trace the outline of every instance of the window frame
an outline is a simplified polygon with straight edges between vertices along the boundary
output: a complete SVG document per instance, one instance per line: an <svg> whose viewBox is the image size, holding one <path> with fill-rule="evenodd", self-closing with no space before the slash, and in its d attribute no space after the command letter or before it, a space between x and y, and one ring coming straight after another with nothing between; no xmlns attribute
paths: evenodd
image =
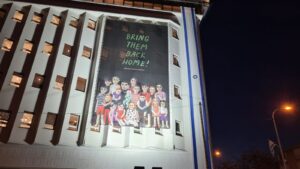
<svg viewBox="0 0 300 169"><path fill-rule="evenodd" d="M6 110L1 110L0 108L0 124L0 128L6 128L9 120L10 115L10 111ZM1 118L3 117L5 117L1 115L2 114L6 114L8 116L6 120L6 118Z"/></svg>
<svg viewBox="0 0 300 169"><path fill-rule="evenodd" d="M42 88L43 87L44 79L45 78L44 75L43 75L36 73L33 80L32 87L38 88ZM41 82L39 82L39 78L38 80L39 77Z"/></svg>
<svg viewBox="0 0 300 169"><path fill-rule="evenodd" d="M39 13L35 12L34 13L31 20L33 23L40 24L42 20L43 15Z"/></svg>
<svg viewBox="0 0 300 169"><path fill-rule="evenodd" d="M90 59L92 55L92 48L85 46L83 46L82 56L86 58Z"/></svg>
<svg viewBox="0 0 300 169"><path fill-rule="evenodd" d="M69 125L67 129L73 131L78 131L80 119L80 115L73 113L71 113L69 119L68 125L69 123ZM77 120L76 125L71 124L70 121L72 116L76 116L77 118Z"/></svg>
<svg viewBox="0 0 300 169"><path fill-rule="evenodd" d="M43 53L49 56L51 55L53 51L53 46L54 48L53 44L46 41L45 41L42 53ZM45 49L46 48L49 46L51 46L51 51L50 52Z"/></svg>
<svg viewBox="0 0 300 169"><path fill-rule="evenodd" d="M65 80L67 78L60 75L57 75L55 81L54 89L56 89L62 91L64 90ZM61 83L57 80L60 80L57 78L63 78L63 83ZM62 84L62 86L60 87L58 87L58 84Z"/></svg>
<svg viewBox="0 0 300 169"><path fill-rule="evenodd" d="M178 136L183 137L182 126L181 125L181 121L177 120L175 120L175 132L176 136ZM177 130L177 123L179 127L179 130Z"/></svg>
<svg viewBox="0 0 300 169"><path fill-rule="evenodd" d="M56 124L57 117L57 113L48 112L46 116L44 127L44 129L54 130L54 128ZM54 115L55 117L54 122L52 125L51 123L47 123L48 115Z"/></svg>
<svg viewBox="0 0 300 169"><path fill-rule="evenodd" d="M68 44L66 42L63 49L63 55L70 57L71 57L72 49L74 47Z"/></svg>
<svg viewBox="0 0 300 169"><path fill-rule="evenodd" d="M61 17L56 15L53 15L51 19L50 23L57 26L59 25L61 21Z"/></svg>
<svg viewBox="0 0 300 169"><path fill-rule="evenodd" d="M24 17L24 13L22 11L16 10L12 18L15 22L21 23L23 21ZM15 15L21 15L20 19L18 16L17 16Z"/></svg>
<svg viewBox="0 0 300 169"><path fill-rule="evenodd" d="M16 87L19 88L21 84L23 79L23 75L21 73L17 72L13 72L12 77L10 81L10 86ZM13 82L13 80L14 76L18 76L16 77L21 78L20 82Z"/></svg>
<svg viewBox="0 0 300 169"><path fill-rule="evenodd" d="M32 121L34 114L33 112L25 111L24 110L22 118L20 120L21 122L19 126L21 128L29 129L31 127ZM25 119L24 115L27 114L29 114L27 115L31 118L29 122L23 122L25 121L24 117Z"/></svg>
<svg viewBox="0 0 300 169"><path fill-rule="evenodd" d="M85 92L87 83L87 79L83 78L78 76L77 79L76 84L76 88L74 88L78 91ZM83 82L83 81L80 80L84 80L84 85L84 89L81 89L80 85L79 87L80 83L79 85L80 81Z"/></svg>
<svg viewBox="0 0 300 169"><path fill-rule="evenodd" d="M97 21L91 20L93 19L88 19L88 22L87 27L92 30L95 30L96 29Z"/></svg>
<svg viewBox="0 0 300 169"><path fill-rule="evenodd" d="M78 28L79 20L79 19L73 16L71 16L71 19L69 25L74 28L77 29Z"/></svg>
<svg viewBox="0 0 300 169"><path fill-rule="evenodd" d="M10 52L12 47L13 47L14 41L8 38L4 38L4 39L1 46L1 50L2 50L6 52ZM9 47L7 47L6 43L8 43Z"/></svg>
<svg viewBox="0 0 300 169"><path fill-rule="evenodd" d="M32 50L34 43L33 45L32 41L25 39L22 50L24 53L29 54L33 51ZM27 49L26 45L29 45L30 49Z"/></svg>

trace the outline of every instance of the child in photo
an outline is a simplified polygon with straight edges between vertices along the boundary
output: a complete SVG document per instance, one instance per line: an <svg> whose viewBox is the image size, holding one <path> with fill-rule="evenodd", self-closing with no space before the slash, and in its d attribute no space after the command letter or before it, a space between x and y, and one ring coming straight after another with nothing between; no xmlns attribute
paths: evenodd
<svg viewBox="0 0 300 169"><path fill-rule="evenodd" d="M153 99L151 109L153 120L153 127L158 128L160 128L160 118L159 120L160 116L160 112L159 101L157 99Z"/></svg>
<svg viewBox="0 0 300 169"><path fill-rule="evenodd" d="M166 106L166 102L165 101L161 101L160 104L160 116L161 124L162 128L169 128L168 121L168 110Z"/></svg>
<svg viewBox="0 0 300 169"><path fill-rule="evenodd" d="M96 122L94 126L95 127L99 127L101 117L99 116L101 116L101 112L102 108L101 107L103 103L105 96L107 92L107 88L105 87L100 87L100 94L99 92L96 98L96 105L95 110L97 118L96 116Z"/></svg>
<svg viewBox="0 0 300 169"><path fill-rule="evenodd" d="M135 104L131 102L131 104L130 102L127 110L126 113L126 125L133 125L134 127L138 127L139 119L139 115L137 109L136 111L136 107Z"/></svg>
<svg viewBox="0 0 300 169"><path fill-rule="evenodd" d="M156 86L157 92L155 94L155 98L159 100L157 101L166 101L166 93L162 90L163 88L161 84L157 84Z"/></svg>

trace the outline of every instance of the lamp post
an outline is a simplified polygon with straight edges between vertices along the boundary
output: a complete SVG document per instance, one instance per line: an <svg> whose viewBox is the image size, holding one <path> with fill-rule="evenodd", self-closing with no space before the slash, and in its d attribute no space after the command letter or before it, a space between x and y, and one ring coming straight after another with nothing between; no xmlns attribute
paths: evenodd
<svg viewBox="0 0 300 169"><path fill-rule="evenodd" d="M273 123L276 135L277 141L277 142L279 146L281 157L283 161L283 169L287 169L286 164L286 162L283 151L281 144L280 139L278 132L277 126L275 118L276 111L277 113L279 110L290 111L293 109L291 106L286 106L280 109L276 108L272 113L272 115Z"/></svg>

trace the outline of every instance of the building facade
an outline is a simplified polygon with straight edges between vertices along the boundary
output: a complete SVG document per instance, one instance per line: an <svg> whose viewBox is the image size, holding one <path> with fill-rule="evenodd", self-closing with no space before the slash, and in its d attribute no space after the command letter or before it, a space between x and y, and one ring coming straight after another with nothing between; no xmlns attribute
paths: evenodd
<svg viewBox="0 0 300 169"><path fill-rule="evenodd" d="M161 11L156 8L148 9L76 1L54 2L38 1L0 1L0 41L1 45L0 58L0 167L47 168L72 168L131 169L135 168L192 169L205 169L211 167L209 133L204 88L198 25L203 15L196 15L194 8L187 7L175 8L171 11Z"/></svg>

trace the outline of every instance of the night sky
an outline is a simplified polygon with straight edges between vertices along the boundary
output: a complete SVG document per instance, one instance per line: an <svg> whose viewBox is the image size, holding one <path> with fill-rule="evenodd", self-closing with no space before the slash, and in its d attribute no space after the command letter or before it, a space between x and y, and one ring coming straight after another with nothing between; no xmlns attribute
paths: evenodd
<svg viewBox="0 0 300 169"><path fill-rule="evenodd" d="M223 158L228 159L235 159L243 152L256 149L264 151L269 151L267 141L269 138L276 141L271 115L273 110L285 101L293 102L298 105L298 111L293 115L289 115L277 113L276 116L281 141L284 149L290 148L296 145L300 145L300 14L299 5L295 3L262 1L235 2L231 1L220 1L215 0L212 4L207 14L200 25L201 33L201 39L204 61L207 95L208 109L210 118L212 141L213 148L219 148L223 153Z"/></svg>

